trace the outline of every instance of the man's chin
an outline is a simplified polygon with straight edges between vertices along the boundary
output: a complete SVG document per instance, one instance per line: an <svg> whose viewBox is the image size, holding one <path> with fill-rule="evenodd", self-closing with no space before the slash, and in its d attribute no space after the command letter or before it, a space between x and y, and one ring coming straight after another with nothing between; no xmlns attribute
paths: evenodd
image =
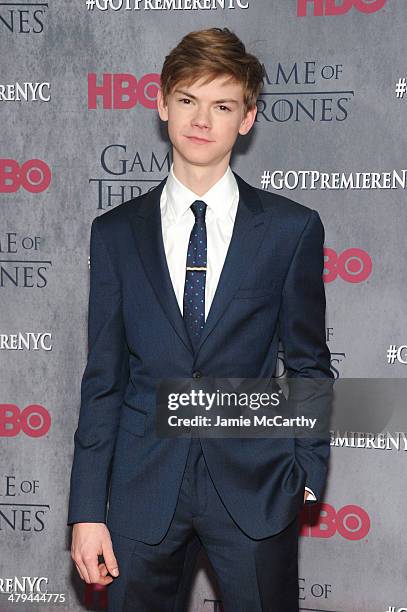
<svg viewBox="0 0 407 612"><path fill-rule="evenodd" d="M193 165L217 165L219 158L212 155L206 154L202 151L198 151L184 150L177 149L177 153L184 162Z"/></svg>

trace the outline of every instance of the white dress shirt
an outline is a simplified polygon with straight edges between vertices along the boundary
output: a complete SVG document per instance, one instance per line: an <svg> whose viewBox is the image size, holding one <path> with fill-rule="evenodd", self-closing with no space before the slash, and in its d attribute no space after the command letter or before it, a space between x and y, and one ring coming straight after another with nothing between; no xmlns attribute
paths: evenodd
<svg viewBox="0 0 407 612"><path fill-rule="evenodd" d="M162 191L160 200L162 233L167 263L173 287L181 313L183 313L183 301L186 270L185 272L187 250L191 232L195 222L195 216L190 206L196 200L203 200L207 205L205 217L207 237L207 265L205 291L205 321L208 315L224 263L231 238L239 199L239 192L237 182L229 165L222 177L204 194L199 196L179 181L175 175L171 164L169 175ZM310 488L305 487L310 494L308 499L317 500Z"/></svg>
<svg viewBox="0 0 407 612"><path fill-rule="evenodd" d="M195 216L190 207L195 200L204 200L207 205L205 217L207 237L207 265L205 291L205 320L206 320L216 289L232 235L239 197L237 182L229 165L223 176L203 195L199 196L184 185L175 177L172 163L169 175L161 195L161 210L162 232L167 262L173 286L181 312L183 314L183 301L185 278L186 255L191 231L195 223Z"/></svg>

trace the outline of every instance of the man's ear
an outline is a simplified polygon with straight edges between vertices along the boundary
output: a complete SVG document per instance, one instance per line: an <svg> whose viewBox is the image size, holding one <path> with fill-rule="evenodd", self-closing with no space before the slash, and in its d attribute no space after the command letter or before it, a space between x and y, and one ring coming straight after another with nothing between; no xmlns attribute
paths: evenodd
<svg viewBox="0 0 407 612"><path fill-rule="evenodd" d="M160 117L163 121L167 121L168 119L168 109L167 105L164 105L162 90L160 87L157 92L157 109Z"/></svg>
<svg viewBox="0 0 407 612"><path fill-rule="evenodd" d="M248 110L246 114L246 115L242 121L239 130L239 134L243 135L247 134L250 130L254 122L257 112L257 106L256 104L253 108Z"/></svg>

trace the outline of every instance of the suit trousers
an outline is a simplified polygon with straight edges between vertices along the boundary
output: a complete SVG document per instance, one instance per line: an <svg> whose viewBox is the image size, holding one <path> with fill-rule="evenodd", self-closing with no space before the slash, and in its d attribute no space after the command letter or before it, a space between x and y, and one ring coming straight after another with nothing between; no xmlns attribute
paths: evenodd
<svg viewBox="0 0 407 612"><path fill-rule="evenodd" d="M216 576L224 612L298 612L298 551L299 515L282 531L264 539L252 539L238 527L224 505L215 487L206 465L199 437L193 436L173 518L165 537L157 544L152 545L111 533L113 548L119 566L120 574L108 587L108 612L186 612L186 576L191 577L194 569L190 551L199 550L194 543L198 539L205 550Z"/></svg>

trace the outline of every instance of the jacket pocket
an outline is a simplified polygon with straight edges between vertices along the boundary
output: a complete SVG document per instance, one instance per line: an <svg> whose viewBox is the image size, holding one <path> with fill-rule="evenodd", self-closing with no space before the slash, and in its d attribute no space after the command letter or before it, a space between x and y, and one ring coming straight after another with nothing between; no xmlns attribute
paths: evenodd
<svg viewBox="0 0 407 612"><path fill-rule="evenodd" d="M236 291L233 299L252 299L270 296L275 292L275 288L274 283L265 287L241 288Z"/></svg>

